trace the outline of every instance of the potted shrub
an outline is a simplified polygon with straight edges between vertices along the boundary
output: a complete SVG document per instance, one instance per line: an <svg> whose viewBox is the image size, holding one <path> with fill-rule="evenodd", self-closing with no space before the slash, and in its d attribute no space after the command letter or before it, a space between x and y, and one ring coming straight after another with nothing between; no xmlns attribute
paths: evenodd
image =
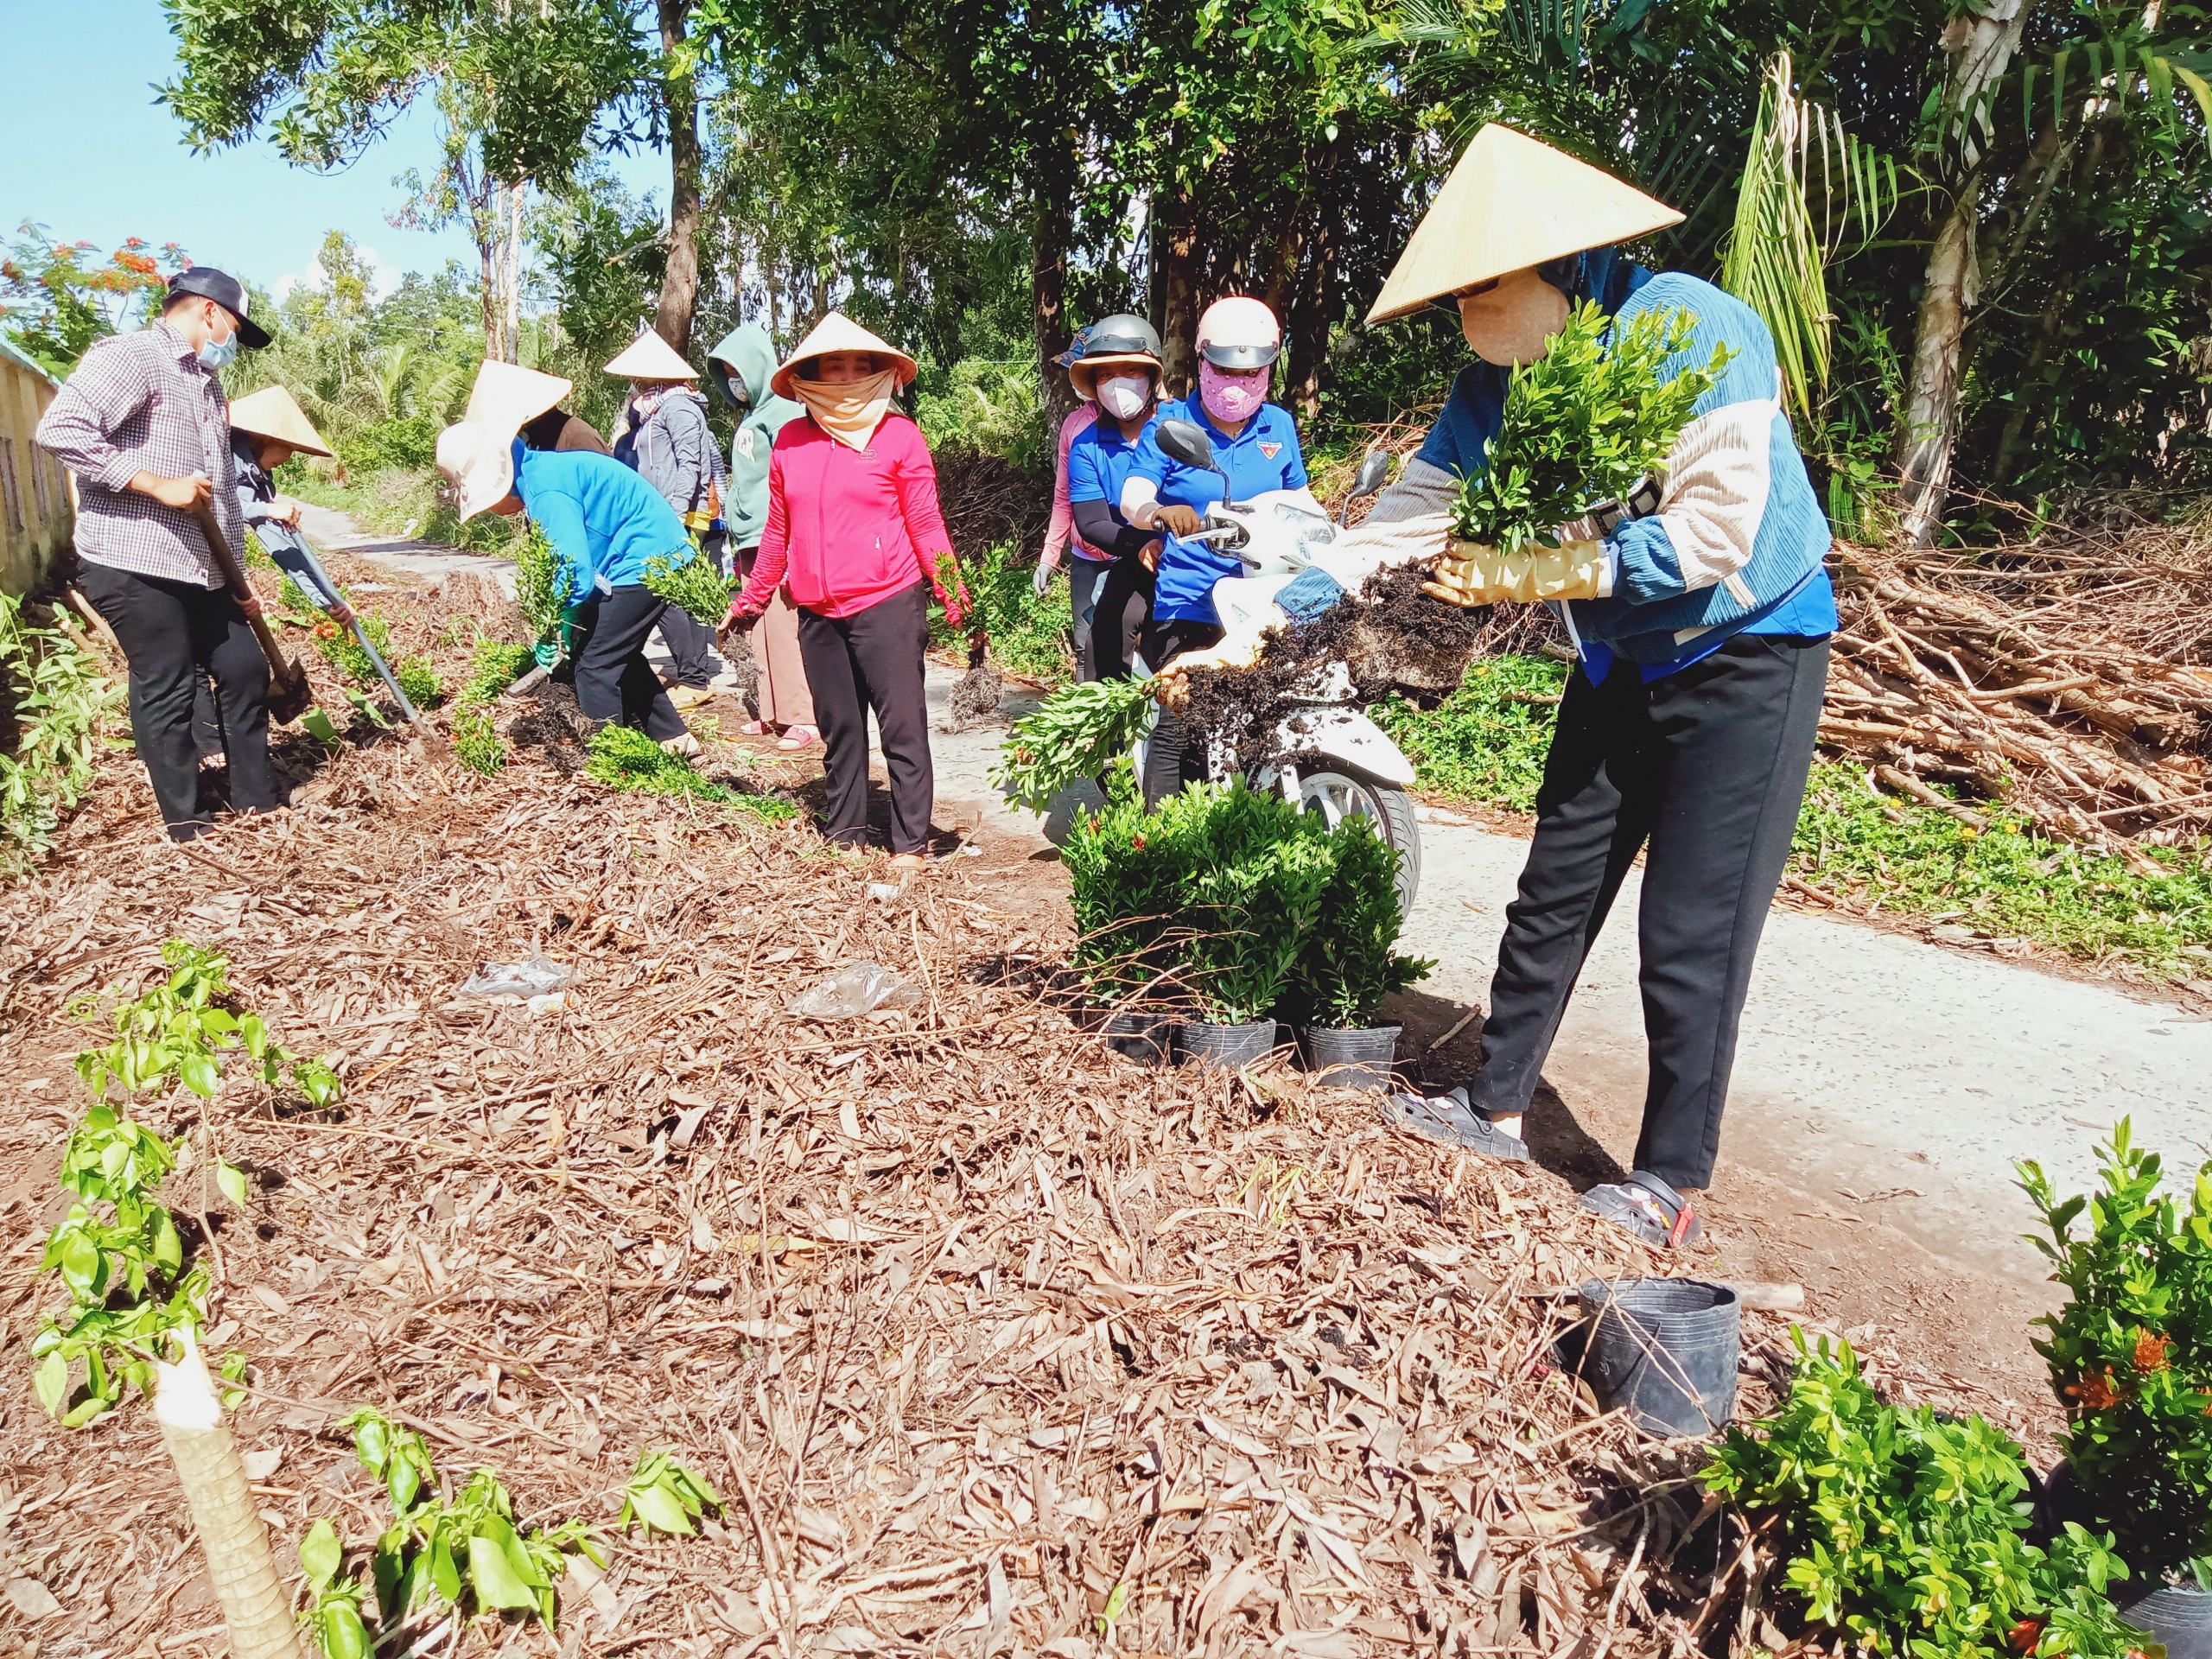
<svg viewBox="0 0 2212 1659"><path fill-rule="evenodd" d="M1325 829L1273 791L1255 792L1237 783L1224 788L1195 787L1163 804L1155 818L1173 822L1187 856L1179 914L1186 927L1179 951L1187 982L1205 1017L1185 1025L1179 1037L1184 1057L1228 1068L1250 1064L1274 1046L1277 1027L1274 1015L1314 923L1332 868Z"/></svg>
<svg viewBox="0 0 2212 1659"><path fill-rule="evenodd" d="M1301 1028L1309 1061L1324 1085L1382 1090L1388 1088L1400 1027L1374 1023L1382 1000L1427 976L1435 964L1400 954L1395 949L1404 919L1395 878L1397 856L1363 817L1343 819L1329 836L1332 873L1294 974L1284 1011Z"/></svg>
<svg viewBox="0 0 2212 1659"><path fill-rule="evenodd" d="M2120 1555L2151 1592L2126 1610L2129 1621L2159 1636L2175 1658L2212 1653L2212 1164L2200 1171L2188 1204L2159 1192L2162 1160L2132 1145L2131 1123L2123 1118L2099 1154L2099 1191L2061 1201L2038 1164L2021 1163L2018 1173L2050 1236L2032 1240L2053 1263L2052 1278L2069 1291L2063 1307L2038 1319L2049 1334L2037 1342L2069 1422L2060 1439L2068 1456L2062 1478L2092 1522L2113 1532Z"/></svg>
<svg viewBox="0 0 2212 1659"><path fill-rule="evenodd" d="M1124 798L1100 810L1077 816L1063 849L1077 933L1072 961L1110 1047L1129 1058L1158 1062L1168 1058L1177 1018L1170 996L1177 969L1178 919L1187 868L1180 819L1147 817L1141 800Z"/></svg>

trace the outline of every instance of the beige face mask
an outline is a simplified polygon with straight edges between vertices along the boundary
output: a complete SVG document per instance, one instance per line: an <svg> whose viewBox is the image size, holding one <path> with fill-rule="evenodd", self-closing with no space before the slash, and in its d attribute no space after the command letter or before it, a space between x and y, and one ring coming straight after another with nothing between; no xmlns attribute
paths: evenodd
<svg viewBox="0 0 2212 1659"><path fill-rule="evenodd" d="M888 410L899 381L895 367L859 380L832 384L793 377L792 389L817 423L835 439L857 450L864 449Z"/></svg>
<svg viewBox="0 0 2212 1659"><path fill-rule="evenodd" d="M1545 353L1547 338L1560 332L1571 311L1566 296L1531 268L1507 274L1495 287L1479 294L1461 296L1459 302L1464 335L1477 355L1491 364L1509 367L1538 360Z"/></svg>

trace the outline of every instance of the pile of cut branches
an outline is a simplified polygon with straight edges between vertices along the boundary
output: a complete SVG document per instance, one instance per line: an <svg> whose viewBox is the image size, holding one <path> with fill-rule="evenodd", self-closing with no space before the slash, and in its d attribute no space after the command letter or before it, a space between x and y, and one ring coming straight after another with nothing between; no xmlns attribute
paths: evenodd
<svg viewBox="0 0 2212 1659"><path fill-rule="evenodd" d="M2127 639L2135 613L2114 591L2156 582L2156 570L2128 572L2123 546L2107 542L2099 555L2037 547L1970 557L1852 550L1838 576L1840 629L1820 733L1823 743L1872 763L1878 781L1979 825L1982 816L1934 785L1998 802L2062 840L2185 845L2212 830L2212 670L2190 663L2209 635L2201 614L2194 630L2167 631L2164 651Z"/></svg>

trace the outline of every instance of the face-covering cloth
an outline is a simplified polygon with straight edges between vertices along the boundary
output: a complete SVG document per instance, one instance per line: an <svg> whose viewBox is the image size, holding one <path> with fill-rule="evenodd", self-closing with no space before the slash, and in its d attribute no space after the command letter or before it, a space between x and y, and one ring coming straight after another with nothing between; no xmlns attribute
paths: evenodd
<svg viewBox="0 0 2212 1659"><path fill-rule="evenodd" d="M833 438L858 451L865 448L889 409L898 385L898 372L893 367L855 381L832 384L793 377L792 389L815 421Z"/></svg>
<svg viewBox="0 0 2212 1659"><path fill-rule="evenodd" d="M1266 369L1241 372L1224 371L1202 359L1199 365L1199 391L1202 406L1214 419L1233 425L1249 419L1264 403L1270 374Z"/></svg>

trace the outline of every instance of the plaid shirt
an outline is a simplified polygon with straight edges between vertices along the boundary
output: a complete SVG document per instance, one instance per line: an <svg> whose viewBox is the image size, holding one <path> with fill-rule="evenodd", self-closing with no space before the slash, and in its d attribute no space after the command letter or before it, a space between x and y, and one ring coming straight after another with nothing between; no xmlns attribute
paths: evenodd
<svg viewBox="0 0 2212 1659"><path fill-rule="evenodd" d="M99 341L88 351L53 400L36 429L35 441L76 474L80 487L74 540L80 557L89 563L212 588L225 585L195 519L129 489L130 480L141 470L167 478L200 474L213 480L212 505L234 553L243 553L244 532L231 449L227 403L219 381L179 335L159 321L145 330Z"/></svg>

